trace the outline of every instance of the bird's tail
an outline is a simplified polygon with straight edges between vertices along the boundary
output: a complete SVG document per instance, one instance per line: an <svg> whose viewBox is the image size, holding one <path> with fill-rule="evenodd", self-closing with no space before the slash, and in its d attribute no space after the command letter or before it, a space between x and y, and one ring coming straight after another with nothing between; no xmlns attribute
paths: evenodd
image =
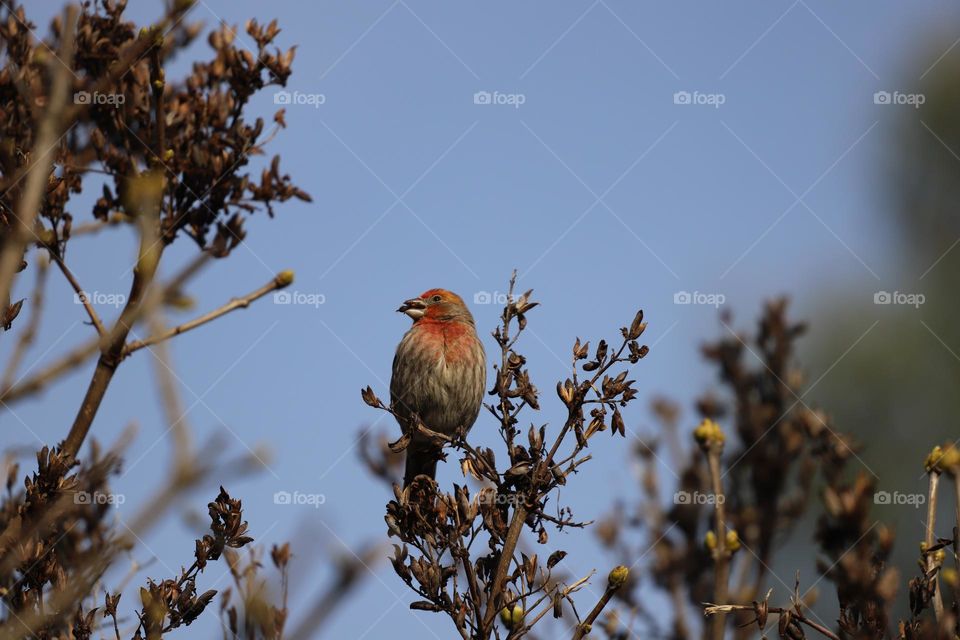
<svg viewBox="0 0 960 640"><path fill-rule="evenodd" d="M437 461L437 455L435 451L431 449L410 446L407 451L404 479L404 487L409 486L417 475L425 475L435 480Z"/></svg>

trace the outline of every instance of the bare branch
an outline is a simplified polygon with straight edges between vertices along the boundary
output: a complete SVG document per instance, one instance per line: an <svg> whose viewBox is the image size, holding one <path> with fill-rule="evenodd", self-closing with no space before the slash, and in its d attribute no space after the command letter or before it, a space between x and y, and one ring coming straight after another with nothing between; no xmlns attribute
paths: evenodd
<svg viewBox="0 0 960 640"><path fill-rule="evenodd" d="M0 389L8 389L14 382L21 363L26 353L35 340L44 307L44 296L47 279L49 262L44 258L38 255L35 278L35 284L30 303L30 318L23 330L7 365L0 385ZM4 397L0 396L0 402Z"/></svg>
<svg viewBox="0 0 960 640"><path fill-rule="evenodd" d="M65 262L56 250L52 249L49 252L51 259L56 263L74 291L77 299L82 303L92 323L96 329L99 336L103 337L107 333L95 309L89 299L89 297Z"/></svg>
<svg viewBox="0 0 960 640"><path fill-rule="evenodd" d="M626 582L628 577L629 571L627 567L621 565L612 570L608 578L608 582L604 592L599 600L587 616L577 627L573 636L573 640L580 640L590 632L594 623L599 615L609 602L612 597Z"/></svg>
<svg viewBox="0 0 960 640"><path fill-rule="evenodd" d="M206 324L237 309L245 308L258 299L272 292L288 286L293 280L293 271L283 271L266 284L244 296L234 299L218 308L192 320L145 339L128 343L123 350L123 358L144 347L148 347Z"/></svg>

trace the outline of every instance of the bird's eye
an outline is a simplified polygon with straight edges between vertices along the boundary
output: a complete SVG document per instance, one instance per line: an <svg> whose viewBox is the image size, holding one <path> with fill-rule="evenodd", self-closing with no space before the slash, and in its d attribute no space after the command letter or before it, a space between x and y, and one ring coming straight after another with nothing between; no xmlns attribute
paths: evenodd
<svg viewBox="0 0 960 640"><path fill-rule="evenodd" d="M442 298L441 297L440 295L435 295L432 297L432 301L435 303L436 303L440 302Z"/></svg>

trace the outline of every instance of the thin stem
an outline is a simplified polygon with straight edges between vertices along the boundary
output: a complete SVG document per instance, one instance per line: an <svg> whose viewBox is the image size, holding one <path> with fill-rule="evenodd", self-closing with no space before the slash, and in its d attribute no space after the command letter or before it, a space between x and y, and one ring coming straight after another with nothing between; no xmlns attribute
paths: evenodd
<svg viewBox="0 0 960 640"><path fill-rule="evenodd" d="M78 346L54 362L25 380L14 382L12 387L4 385L0 394L0 402L6 405L32 395L63 375L81 366L99 350L99 336L92 339Z"/></svg>
<svg viewBox="0 0 960 640"><path fill-rule="evenodd" d="M35 284L30 303L30 318L20 337L8 362L0 385L0 389L7 389L15 383L15 378L25 355L34 342L39 326L44 305L45 293L48 271L48 261L39 254L36 269Z"/></svg>
<svg viewBox="0 0 960 640"><path fill-rule="evenodd" d="M153 345L206 324L237 309L248 307L251 303L271 292L282 289L291 283L287 272L283 272L264 285L244 296L234 299L218 308L199 317L142 340L130 342L123 348L122 357L126 357L136 351Z"/></svg>
<svg viewBox="0 0 960 640"><path fill-rule="evenodd" d="M481 637L485 638L489 636L502 597L504 585L509 567L527 516L527 511L524 505L520 504L515 507L514 514L504 541L500 558L498 562L491 586L487 607L481 625Z"/></svg>
<svg viewBox="0 0 960 640"><path fill-rule="evenodd" d="M475 616L478 618L482 615L481 608L481 593L474 567L470 557L469 551L464 550L462 554L461 559L465 574L467 578L468 584Z"/></svg>
<svg viewBox="0 0 960 640"><path fill-rule="evenodd" d="M81 302L85 309L98 334L102 337L107 333L96 311L89 300L89 295L85 292L77 279L56 250L50 249L49 254L53 260L57 265L73 289L77 299Z"/></svg>
<svg viewBox="0 0 960 640"><path fill-rule="evenodd" d="M955 468L952 473L954 478L955 486L955 493L956 505L955 509L956 523L956 531L954 539L953 551L955 560L955 565L959 576L960 574L960 549L958 549L957 538L960 534L960 469Z"/></svg>
<svg viewBox="0 0 960 640"><path fill-rule="evenodd" d="M727 601L727 596L729 576L729 555L726 542L726 523L724 499L720 465L720 456L722 449L722 442L713 442L708 452L708 460L714 497L715 508L717 547L715 553L714 589L715 601L720 602ZM719 612L713 621L712 637L716 640L723 640L724 635L726 616Z"/></svg>
<svg viewBox="0 0 960 640"><path fill-rule="evenodd" d="M791 619L808 626L831 640L841 640L839 636L824 626L808 619L795 609L776 608L767 608L767 613L772 613L778 616L789 613ZM727 612L740 611L756 611L758 604L752 605L708 605L705 609L704 614L708 616L723 615Z"/></svg>
<svg viewBox="0 0 960 640"><path fill-rule="evenodd" d="M612 596L619 590L620 586L615 586L608 583L606 589L596 604L581 624L577 625L575 632L573 636L573 640L581 640L590 630L596 619L609 602Z"/></svg>
<svg viewBox="0 0 960 640"><path fill-rule="evenodd" d="M117 618L115 613L111 614L116 640L120 640L120 635Z"/></svg>
<svg viewBox="0 0 960 640"><path fill-rule="evenodd" d="M71 229L70 234L70 239L82 236L95 234L107 227L116 226L129 221L123 214L117 213L113 213L105 220L97 220L93 222L79 224ZM80 172L80 169L74 169L75 172ZM108 175L113 175L106 172L102 172Z"/></svg>
<svg viewBox="0 0 960 640"><path fill-rule="evenodd" d="M521 503L516 505L501 551L490 587L487 604L480 626L480 638L488 638L492 630L496 614L500 606L507 574L527 516L527 508ZM502 332L499 338L501 349L500 375L508 370L508 359L511 347L516 338L510 340L511 304L504 306L502 317ZM512 446L512 425L510 421L509 399L505 390L500 388L500 414L502 431L507 440L508 452ZM516 270L511 275L508 291L508 300L513 301L513 294L516 278ZM517 337L523 330L518 326Z"/></svg>
<svg viewBox="0 0 960 640"><path fill-rule="evenodd" d="M591 570L589 574L580 579L568 586L563 587L558 583L548 589L540 587L545 590L543 594L527 611L533 611L547 599L551 599L535 617L528 621L524 618L524 625L522 629L513 631L510 636L518 638L525 636L548 612L554 611L554 599L559 599L568 598L570 594L579 591L589 580L596 571ZM528 596L537 592L534 589Z"/></svg>
<svg viewBox="0 0 960 640"><path fill-rule="evenodd" d="M188 413L182 401L172 367L168 345L161 342L152 352L154 356L152 360L164 411L172 438L174 464L190 459L190 431L186 419ZM147 318L149 330L156 334L164 332L166 328L162 306L163 293L154 286L144 305L144 312Z"/></svg>
<svg viewBox="0 0 960 640"><path fill-rule="evenodd" d="M14 382L12 388L6 385L0 387L0 400L6 405L36 393L55 380L84 364L90 357L99 351L100 338L95 338L78 346L53 363L24 380ZM200 253L164 285L162 298L166 299L171 295L181 290L188 280L199 272L202 267L208 263L210 254L205 251Z"/></svg>
<svg viewBox="0 0 960 640"><path fill-rule="evenodd" d="M939 481L941 474L938 470L932 469L929 473L929 484L928 507L926 523L925 540L927 549L933 548L935 538L935 527ZM938 625L942 625L944 621L944 606L939 582L939 571L933 577L934 585L933 602L935 615ZM928 575L937 569L936 560L933 553L926 553L926 571Z"/></svg>
<svg viewBox="0 0 960 640"><path fill-rule="evenodd" d="M129 297L113 328L105 338L100 357L79 410L63 446L65 452L76 456L91 426L122 356L126 338L140 314L147 290L155 275L162 251L162 243L156 242L157 203L152 207L146 207L140 213L141 223L140 246Z"/></svg>

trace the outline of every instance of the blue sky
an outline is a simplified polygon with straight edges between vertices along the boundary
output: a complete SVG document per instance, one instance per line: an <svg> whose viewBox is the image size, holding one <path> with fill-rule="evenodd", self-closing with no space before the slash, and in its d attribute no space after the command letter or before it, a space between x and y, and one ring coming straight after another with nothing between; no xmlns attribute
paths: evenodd
<svg viewBox="0 0 960 640"><path fill-rule="evenodd" d="M196 441L220 434L229 451L272 450L267 469L255 477L225 482L232 494L243 499L253 535L262 546L290 539L299 558L291 579L304 600L292 602L293 618L329 576L329 556L384 537L385 488L366 476L355 453L361 429L397 431L396 425L360 402L359 389L367 384L386 397L393 351L409 321L394 311L399 302L432 287L450 288L472 302L478 294L504 292L513 267L543 305L534 312L523 348L544 398L542 411L526 421L555 422L561 414L551 388L567 374L567 353L574 339L612 338L640 307L646 312L651 353L634 371L642 397L626 416L633 434L653 435L645 400L665 393L685 403L714 382L697 353L702 341L724 334L714 305L673 303L678 291L721 296L742 329L751 325L763 298L789 292L800 317L837 291L897 289L903 271L886 219L878 159L888 148L901 105L874 104L875 91L908 92L927 68L916 68L915 43L946 50L957 36L944 29L959 12L946 1L829 3L825 1L632 3L619 0L566 3L450 3L413 0L315 3L202 0L188 17L210 25L279 18L281 46L298 45L289 91L302 103L286 105L288 127L269 147L314 202L282 205L275 219L253 215L246 245L205 272L190 288L203 311L260 286L283 268L296 270L295 292L324 304L273 304L270 298L170 343ZM108 443L131 421L140 429L115 490L127 496L121 519L155 488L143 480L163 473L170 452L148 352L124 362L95 423L93 434ZM327 637L451 636L447 620L406 610L411 596L384 563L333 619ZM6 443L31 447L64 437L91 371L88 366L6 418ZM632 492L625 442L602 437L592 449L595 460L562 497L582 520L600 517L609 500ZM135 240L127 230L107 231L126 239L84 238L70 244L71 267L88 290L126 293ZM51 273L50 310L28 364L48 361L44 346L77 344L92 332L63 280ZM175 572L192 551L193 526L173 516L144 540L134 559L157 558L146 573L159 579ZM588 532L554 534L541 556L565 547L571 574L610 566ZM321 508L273 504L276 491L324 494ZM497 305L471 304L489 351ZM127 11L141 24L160 15L161 3L136 0ZM480 444L495 444L494 423L483 415L471 434ZM256 97L252 110L269 120L277 106L271 89ZM183 239L167 257L167 274L190 257L193 247ZM202 513L216 488L212 485L177 506ZM171 77L209 49L201 39L172 66ZM59 3L30 9L42 32ZM221 567L209 567L203 588L227 586ZM70 208L78 221L89 219L89 197ZM460 473L449 465L440 480L455 481ZM212 616L197 623L201 630L216 631ZM475 103L477 92L490 92L492 104Z"/></svg>

